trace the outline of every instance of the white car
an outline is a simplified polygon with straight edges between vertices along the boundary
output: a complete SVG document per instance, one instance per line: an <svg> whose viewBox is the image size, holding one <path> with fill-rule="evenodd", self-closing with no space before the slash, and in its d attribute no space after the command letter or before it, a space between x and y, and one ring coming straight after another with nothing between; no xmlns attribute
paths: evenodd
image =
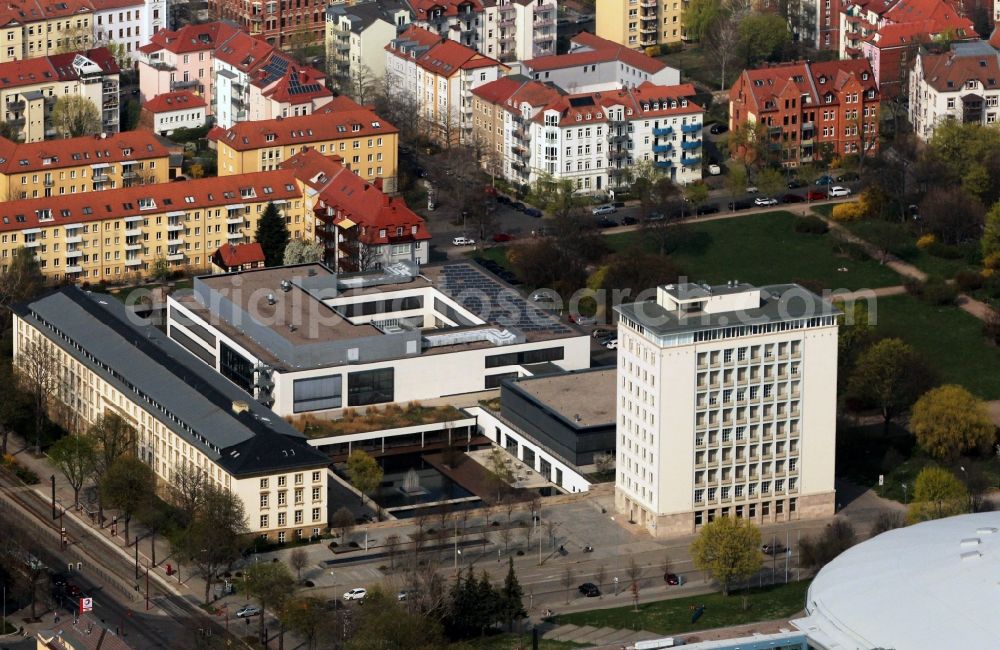
<svg viewBox="0 0 1000 650"><path fill-rule="evenodd" d="M453 245L458 246L464 246L475 245L475 240L473 239L462 236L456 237L452 240Z"/></svg>
<svg viewBox="0 0 1000 650"><path fill-rule="evenodd" d="M752 185L750 185L746 187L746 193L751 194L756 194L759 190L756 186Z"/></svg>
<svg viewBox="0 0 1000 650"><path fill-rule="evenodd" d="M777 205L778 203L777 199L773 198L765 197L757 197L754 201L755 206L770 206Z"/></svg>
<svg viewBox="0 0 1000 650"><path fill-rule="evenodd" d="M609 349L617 349L618 343L618 339L616 338L612 338L605 343L605 347Z"/></svg>
<svg viewBox="0 0 1000 650"><path fill-rule="evenodd" d="M721 167L716 164L710 164L707 169L710 175L721 175Z"/></svg>
<svg viewBox="0 0 1000 650"><path fill-rule="evenodd" d="M592 213L595 215L599 215L612 214L616 212L615 205L607 204L593 208Z"/></svg>
<svg viewBox="0 0 1000 650"><path fill-rule="evenodd" d="M345 593L342 598L347 601L354 600L362 600L366 596L367 592L365 588L353 588Z"/></svg>
<svg viewBox="0 0 1000 650"><path fill-rule="evenodd" d="M843 197L848 196L852 193L850 189L842 186L835 186L830 189L828 193L829 197Z"/></svg>
<svg viewBox="0 0 1000 650"><path fill-rule="evenodd" d="M236 616L239 618L247 618L259 615L261 614L261 610L257 607L252 605L245 605L236 612Z"/></svg>

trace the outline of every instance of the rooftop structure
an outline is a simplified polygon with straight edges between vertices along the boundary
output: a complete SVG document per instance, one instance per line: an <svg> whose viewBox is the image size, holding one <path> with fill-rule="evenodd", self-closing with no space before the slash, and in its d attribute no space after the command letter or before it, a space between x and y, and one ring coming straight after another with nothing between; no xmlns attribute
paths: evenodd
<svg viewBox="0 0 1000 650"><path fill-rule="evenodd" d="M807 633L814 645L824 648L986 648L995 646L1000 634L1000 619L995 614L996 592L1000 577L1000 513L988 512L939 519L889 531L848 549L823 568L810 585L806 605L807 617L793 621L794 626Z"/></svg>
<svg viewBox="0 0 1000 650"><path fill-rule="evenodd" d="M616 372L613 367L527 377L514 380L509 385L511 389L529 397L551 414L577 429L598 426L613 426L615 421L615 394L614 387Z"/></svg>

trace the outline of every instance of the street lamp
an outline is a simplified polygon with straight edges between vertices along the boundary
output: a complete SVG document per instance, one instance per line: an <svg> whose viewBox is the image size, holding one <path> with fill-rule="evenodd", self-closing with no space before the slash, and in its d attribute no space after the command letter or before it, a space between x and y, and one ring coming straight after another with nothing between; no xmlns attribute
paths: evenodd
<svg viewBox="0 0 1000 650"><path fill-rule="evenodd" d="M904 492L904 507L907 503L907 489L908 487L906 483L902 483L901 486Z"/></svg>

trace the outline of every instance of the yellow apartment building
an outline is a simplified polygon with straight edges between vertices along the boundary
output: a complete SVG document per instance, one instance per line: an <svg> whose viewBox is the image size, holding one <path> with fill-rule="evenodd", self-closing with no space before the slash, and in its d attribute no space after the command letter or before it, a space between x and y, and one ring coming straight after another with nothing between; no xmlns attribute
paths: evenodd
<svg viewBox="0 0 1000 650"><path fill-rule="evenodd" d="M0 63L50 55L70 51L87 49L93 46L93 6L86 0L15 0L5 3L0 13L0 36L3 40L0 46Z"/></svg>
<svg viewBox="0 0 1000 650"><path fill-rule="evenodd" d="M21 144L0 137L0 200L5 201L48 197L168 182L179 170L170 168L170 152L160 139L150 131L138 130L103 136L87 136Z"/></svg>
<svg viewBox="0 0 1000 650"><path fill-rule="evenodd" d="M635 49L664 44L680 43L683 39L682 14L686 2L682 0L596 0L596 32L598 36Z"/></svg>
<svg viewBox="0 0 1000 650"><path fill-rule="evenodd" d="M229 129L215 128L209 134L209 138L217 147L219 177L276 169L285 161L306 148L313 148L325 155L341 157L345 166L367 181L382 179L384 192L392 194L396 191L398 130L369 109L362 107L346 97L340 96L310 115L285 117L268 120L238 123Z"/></svg>
<svg viewBox="0 0 1000 650"><path fill-rule="evenodd" d="M292 238L314 239L314 220L306 205L303 187L288 169L231 176L127 187L95 193L80 193L0 203L0 269L6 269L17 248L24 246L34 251L44 274L49 278L91 282L131 280L149 274L162 258L171 268L208 269L212 253L224 243L236 244L252 241L266 204L273 202L285 219Z"/></svg>

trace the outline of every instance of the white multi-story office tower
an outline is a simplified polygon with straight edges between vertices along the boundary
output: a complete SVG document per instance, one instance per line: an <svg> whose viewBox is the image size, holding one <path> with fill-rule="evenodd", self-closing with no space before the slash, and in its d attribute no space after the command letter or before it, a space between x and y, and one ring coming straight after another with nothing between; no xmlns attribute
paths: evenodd
<svg viewBox="0 0 1000 650"><path fill-rule="evenodd" d="M835 455L838 311L816 295L797 285L752 286L734 282L719 287L687 283L657 287L655 300L619 305L616 508L657 536L685 535L720 516L747 518L758 523L827 516L834 512L834 459Z"/></svg>

